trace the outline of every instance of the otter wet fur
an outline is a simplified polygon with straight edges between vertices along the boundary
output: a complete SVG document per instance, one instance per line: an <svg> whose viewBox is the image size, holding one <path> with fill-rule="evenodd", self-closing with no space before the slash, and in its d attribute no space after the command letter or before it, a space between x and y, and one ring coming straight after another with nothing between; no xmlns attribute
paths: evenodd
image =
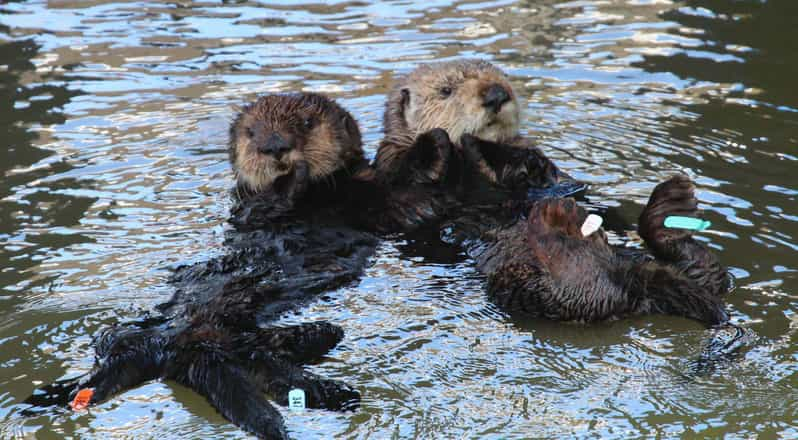
<svg viewBox="0 0 798 440"><path fill-rule="evenodd" d="M375 167L378 179L396 186L414 186L449 185L448 194L459 192L470 196L473 190L487 188L486 183L491 184L493 189L525 190L559 187L553 195L573 194L584 189L584 185L575 182L557 168L532 142L519 134L520 107L517 96L503 71L485 60L465 59L452 61L423 64L399 80L388 96L383 121L384 137L379 147L375 161Z"/></svg>
<svg viewBox="0 0 798 440"><path fill-rule="evenodd" d="M65 405L79 389L93 388L92 405L149 380L168 379L184 384L205 397L227 419L262 438L287 439L283 418L265 397L286 405L289 390L297 388L304 390L308 407L347 411L358 406L359 392L343 383L324 379L302 369L301 364L318 361L344 337L340 327L324 322L285 327L275 326L274 321L318 296L359 279L378 243L375 235L350 226L369 214L362 209L353 209L366 196L360 190L372 191L371 173L361 147L360 132L353 118L333 101L317 94L281 94L264 96L242 109L230 129L230 159L236 178L235 201L229 220L236 228L226 232L225 254L212 260L177 268L170 281L176 289L171 300L159 306L160 316L115 327L104 332L95 342L96 362L90 374L47 386L27 400L34 405Z"/></svg>
<svg viewBox="0 0 798 440"><path fill-rule="evenodd" d="M675 176L655 188L639 219L638 231L651 253L611 247L602 229L584 237L580 229L587 215L572 199L545 199L534 204L527 218L493 234L486 244L472 248L478 267L488 278L488 292L491 299L505 311L566 321L593 322L644 314L667 314L690 318L711 326L728 322L722 296L731 288L731 277L707 247L694 240L688 230L665 228L664 221L668 215L695 216L698 210L693 183L685 176Z"/></svg>

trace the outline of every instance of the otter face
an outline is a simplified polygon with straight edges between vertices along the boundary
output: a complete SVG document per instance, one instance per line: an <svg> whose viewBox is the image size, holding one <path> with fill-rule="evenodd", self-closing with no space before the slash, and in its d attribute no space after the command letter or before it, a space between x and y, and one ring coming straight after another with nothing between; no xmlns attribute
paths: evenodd
<svg viewBox="0 0 798 440"><path fill-rule="evenodd" d="M318 181L338 171L363 159L360 130L351 115L333 101L321 95L306 93L268 95L243 108L230 127L229 155L238 183L255 192L268 188L280 177L292 173L297 163L303 161L308 164L308 174L311 181Z"/></svg>
<svg viewBox="0 0 798 440"><path fill-rule="evenodd" d="M455 61L421 65L407 76L398 91L405 121L409 130L416 135L434 128L441 128L447 131L453 141L458 144L463 134L470 134L489 141L498 142L507 140L517 135L519 124L519 107L515 93L505 75L501 70L486 61L476 60L459 60Z"/></svg>

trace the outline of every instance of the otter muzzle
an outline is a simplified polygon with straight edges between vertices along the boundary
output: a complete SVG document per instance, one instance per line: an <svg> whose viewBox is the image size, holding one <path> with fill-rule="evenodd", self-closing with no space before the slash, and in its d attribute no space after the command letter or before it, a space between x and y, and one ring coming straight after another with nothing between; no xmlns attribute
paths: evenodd
<svg viewBox="0 0 798 440"><path fill-rule="evenodd" d="M505 87L499 84L493 84L488 87L485 93L483 100L483 106L491 109L497 114L501 109L502 105L511 100L511 97Z"/></svg>
<svg viewBox="0 0 798 440"><path fill-rule="evenodd" d="M258 151L262 154L273 155L278 158L282 156L285 153L291 150L291 146L285 140L283 137L276 133L272 133L267 140L263 144L258 147Z"/></svg>

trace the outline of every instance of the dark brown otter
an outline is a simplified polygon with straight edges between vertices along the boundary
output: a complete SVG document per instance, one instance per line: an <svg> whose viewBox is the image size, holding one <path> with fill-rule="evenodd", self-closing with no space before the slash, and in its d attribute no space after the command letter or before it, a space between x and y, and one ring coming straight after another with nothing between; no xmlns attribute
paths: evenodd
<svg viewBox="0 0 798 440"><path fill-rule="evenodd" d="M337 206L341 208L360 196L359 191L370 191L376 188L371 185L373 173L364 156L358 125L349 113L333 101L321 95L310 93L268 95L243 108L230 127L229 156L236 180L235 194L237 203L231 221L240 227L254 227L282 215L306 208L320 210Z"/></svg>
<svg viewBox="0 0 798 440"><path fill-rule="evenodd" d="M90 403L98 403L150 379L172 379L202 394L224 417L263 438L287 438L281 414L268 402L264 394L285 405L290 389L298 388L304 390L309 408L346 409L356 407L360 394L342 382L326 380L304 370L300 364L319 360L343 338L342 329L324 322L277 328L273 322L286 312L295 309L320 293L334 289L359 278L376 246L375 236L351 226L352 220L368 216L365 209L354 209L362 202L377 198L371 194L373 176L363 155L359 130L353 118L332 100L316 94L282 94L264 96L242 110L230 128L230 160L236 176L236 201L229 220L238 228L228 232L225 244L228 250L222 257L177 269L171 281L176 289L172 299L160 307L163 316L110 329L96 342L96 365L89 374L46 387L27 401L35 405L64 404L82 387L95 390Z"/></svg>
<svg viewBox="0 0 798 440"><path fill-rule="evenodd" d="M360 132L356 122L348 112L331 100L321 95L310 93L294 93L263 96L240 111L231 126L228 149L230 161L239 187L252 194L270 190L280 179L297 173L297 168L306 167L307 183L316 183L328 178L341 170L352 170L363 165L364 160Z"/></svg>
<svg viewBox="0 0 798 440"><path fill-rule="evenodd" d="M488 245L472 249L479 267L488 277L489 296L506 311L569 321L591 322L642 314L662 313L692 318L711 326L728 321L722 297L729 289L731 280L725 269L705 246L692 239L689 231L665 228L664 220L669 215L695 216L698 210L692 182L686 176L676 176L656 187L639 219L639 232L651 253L637 252L610 246L602 229L584 238L580 229L587 215L572 199L546 199L533 205L528 218L496 233Z"/></svg>
<svg viewBox="0 0 798 440"><path fill-rule="evenodd" d="M381 180L398 185L426 184L451 179L452 174L466 183L475 178L474 174L463 176L463 168L475 171L491 183L515 187L546 187L555 184L565 176L528 140L519 135L520 106L516 94L504 73L488 61L467 59L421 65L399 80L388 96L383 122L384 138L378 150L375 162L376 171Z"/></svg>

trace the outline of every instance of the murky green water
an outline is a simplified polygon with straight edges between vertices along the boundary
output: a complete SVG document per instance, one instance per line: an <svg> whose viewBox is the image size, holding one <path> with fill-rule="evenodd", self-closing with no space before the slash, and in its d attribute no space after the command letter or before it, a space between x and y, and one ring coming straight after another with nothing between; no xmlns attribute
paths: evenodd
<svg viewBox="0 0 798 440"><path fill-rule="evenodd" d="M624 219L633 223L654 184L677 170L696 178L703 207L715 227L702 235L733 270L740 286L729 299L734 319L760 337L735 360L707 376L689 382L682 377L709 334L694 322L668 317L650 317L586 327L540 321L512 322L485 300L480 279L468 262L443 258L396 241L384 244L361 283L333 294L285 321L329 320L344 325L347 339L314 371L358 386L365 399L358 413L285 412L287 426L295 438L361 438L692 437L798 437L798 203L798 2L791 0L651 0L427 2L341 2L304 4L288 1L161 2L52 0L0 4L0 131L4 145L0 167L0 438L246 438L195 394L172 383L149 383L82 414L56 409L38 418L21 417L22 401L39 383L89 370L93 357L90 338L102 327L141 315L172 294L165 282L170 264L206 259L220 250L231 180L224 148L233 106L272 91L310 90L332 94L358 117L371 155L379 139L382 102L395 74L426 60L479 55L507 69L527 106L523 126L566 171L592 185L590 203L618 207Z"/></svg>

